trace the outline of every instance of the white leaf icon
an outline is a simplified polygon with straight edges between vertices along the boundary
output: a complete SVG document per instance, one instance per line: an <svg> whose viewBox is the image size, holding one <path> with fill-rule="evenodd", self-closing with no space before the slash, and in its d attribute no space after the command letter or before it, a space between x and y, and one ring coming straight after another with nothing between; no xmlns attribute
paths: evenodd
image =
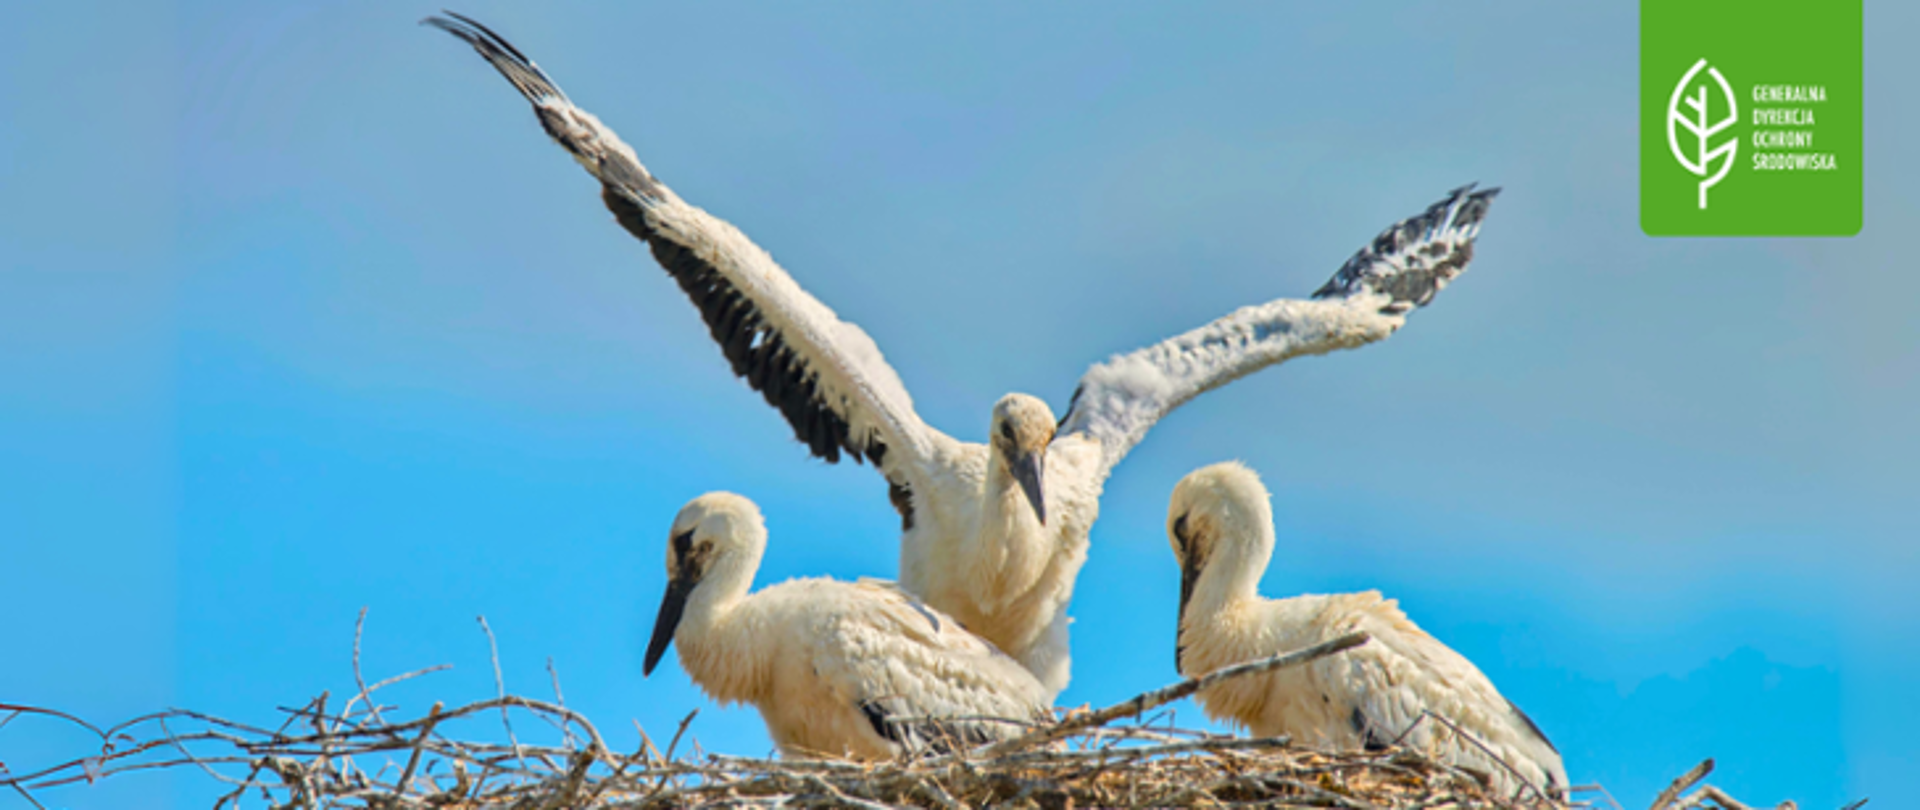
<svg viewBox="0 0 1920 810"><path fill-rule="evenodd" d="M1706 59L1700 59L1684 74L1674 89L1669 102L1666 128L1670 150L1679 163L1691 173L1700 177L1698 205L1703 210L1708 207L1707 191L1727 175L1735 161L1739 139L1732 136L1716 147L1711 146L1713 136L1738 121L1736 98L1729 84L1717 68L1710 67ZM1693 87L1693 82L1704 69L1721 90L1727 111L1725 117L1709 124L1708 84L1704 81ZM1695 158L1690 158L1681 145L1677 126L1685 129L1695 137ZM1709 175L1710 165L1724 155L1725 159L1717 171ZM1694 117L1690 118L1680 109L1683 101L1693 111ZM1698 92L1690 95L1686 92L1691 86Z"/></svg>

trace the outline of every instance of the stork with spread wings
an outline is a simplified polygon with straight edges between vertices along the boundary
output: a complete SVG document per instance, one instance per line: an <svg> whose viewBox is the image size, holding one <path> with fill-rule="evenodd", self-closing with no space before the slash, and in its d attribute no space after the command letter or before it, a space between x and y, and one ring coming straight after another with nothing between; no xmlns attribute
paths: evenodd
<svg viewBox="0 0 1920 810"><path fill-rule="evenodd" d="M1045 402L1025 394L1008 394L993 407L986 444L959 441L921 421L902 382L869 336L810 295L739 229L682 200L645 168L631 148L595 116L576 106L536 64L503 38L471 19L452 14L425 21L467 42L528 99L545 131L601 182L601 197L621 225L641 240L694 304L733 370L780 412L812 453L832 464L844 456L871 463L884 475L903 524L900 582L906 589L1016 658L1056 694L1070 679L1066 613L1107 474L1158 420L1194 396L1272 364L1382 340L1467 267L1480 224L1497 189L1458 188L1422 213L1392 226L1352 257L1308 300L1283 299L1249 307L1155 345L1096 364L1083 376L1064 417L1057 421Z"/></svg>

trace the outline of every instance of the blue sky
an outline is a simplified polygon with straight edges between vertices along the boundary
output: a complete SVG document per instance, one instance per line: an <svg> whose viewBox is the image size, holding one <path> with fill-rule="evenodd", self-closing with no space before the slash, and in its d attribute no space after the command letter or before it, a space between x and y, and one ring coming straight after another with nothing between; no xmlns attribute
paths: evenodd
<svg viewBox="0 0 1920 810"><path fill-rule="evenodd" d="M1897 134L1916 131L1912 5L1868 3L1866 228L1853 239L1648 239L1638 229L1634 3L1119 6L667 5L478 2L459 8L511 36L685 197L743 227L823 300L876 337L932 425L978 441L992 401L1017 389L1062 406L1084 366L1255 302L1308 293L1379 229L1468 180L1503 186L1470 272L1388 343L1266 371L1197 400L1157 428L1111 479L1075 604L1075 679L1063 702L1103 704L1170 681L1176 571L1162 534L1166 494L1185 471L1226 458L1245 459L1274 489L1280 543L1263 587L1270 595L1378 587L1479 665L1557 740L1576 782L1599 781L1631 808L1704 756L1720 762L1713 780L1751 803L1913 805L1920 660L1920 519L1910 505L1920 478L1920 332L1910 246L1920 168ZM642 680L639 659L661 589L664 531L682 502L722 487L758 500L773 534L761 577L892 575L897 522L872 471L810 461L774 412L730 376L691 308L497 75L402 4L41 4L15 9L0 45L0 618L0 701L53 705L102 723L173 705L264 723L323 690L348 691L354 615L369 608L364 667L374 678L443 662L455 668L392 691L404 711L493 692L481 614L496 632L509 689L546 695L550 658L567 695L623 748L704 706L692 732L706 750L753 755L769 748L752 710L711 708L672 663ZM207 806L216 788L183 775L130 777L46 797L73 808ZM53 726L20 720L0 731L0 760L17 771L85 747Z"/></svg>

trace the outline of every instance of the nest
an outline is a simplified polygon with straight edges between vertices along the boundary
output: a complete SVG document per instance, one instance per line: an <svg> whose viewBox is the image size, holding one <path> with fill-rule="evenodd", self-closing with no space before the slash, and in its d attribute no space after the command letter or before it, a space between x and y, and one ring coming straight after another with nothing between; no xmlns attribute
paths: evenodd
<svg viewBox="0 0 1920 810"><path fill-rule="evenodd" d="M447 810L578 810L607 808L808 807L1190 807L1243 806L1366 810L1588 807L1592 802L1559 803L1537 794L1496 795L1483 777L1403 747L1374 752L1333 752L1297 746L1285 738L1239 738L1176 728L1147 713L1221 680L1303 663L1366 642L1362 633L1176 684L1097 711L1074 710L1017 737L980 748L867 764L819 760L743 758L679 750L697 711L683 719L663 750L642 728L638 751L613 752L592 722L563 705L556 677L553 702L505 694L449 709L437 702L423 715L404 717L374 701L378 689L448 667L423 669L369 685L359 675L356 630L354 694L336 709L326 692L286 714L279 728L266 729L186 710L172 710L103 729L56 710L0 703L0 730L24 714L87 727L103 741L98 753L17 776L0 767L0 792L15 792L40 809L39 793L139 770L193 768L229 787L216 809L263 803L274 808L443 808ZM1709 785L1693 789L1712 767L1710 759L1663 791L1651 810L1751 810ZM488 719L498 712L505 741L465 740L449 731L464 718ZM553 744L521 744L512 723L530 716L553 727Z"/></svg>

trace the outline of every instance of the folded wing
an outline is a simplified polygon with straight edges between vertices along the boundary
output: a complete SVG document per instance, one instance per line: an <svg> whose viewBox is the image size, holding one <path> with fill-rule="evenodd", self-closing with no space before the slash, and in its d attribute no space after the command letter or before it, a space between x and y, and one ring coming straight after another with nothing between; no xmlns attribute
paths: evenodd
<svg viewBox="0 0 1920 810"><path fill-rule="evenodd" d="M1393 600L1378 600L1378 593L1364 594L1376 601L1355 628L1367 630L1374 642L1337 659L1319 662L1322 682L1344 684L1353 702L1352 725L1369 748L1399 745L1417 750L1442 752L1443 758L1483 773L1508 795L1527 800L1534 792L1563 798L1568 782L1560 754L1528 716L1498 692L1484 674L1463 656L1422 631L1402 614Z"/></svg>
<svg viewBox="0 0 1920 810"><path fill-rule="evenodd" d="M970 633L956 621L919 601L891 582L863 579L853 586L862 594L860 615L847 617L839 626L840 643L823 645L812 664L822 677L860 686L851 697L878 735L908 752L925 753L963 749L1015 736L1050 718L1047 691L1032 675L990 643Z"/></svg>

